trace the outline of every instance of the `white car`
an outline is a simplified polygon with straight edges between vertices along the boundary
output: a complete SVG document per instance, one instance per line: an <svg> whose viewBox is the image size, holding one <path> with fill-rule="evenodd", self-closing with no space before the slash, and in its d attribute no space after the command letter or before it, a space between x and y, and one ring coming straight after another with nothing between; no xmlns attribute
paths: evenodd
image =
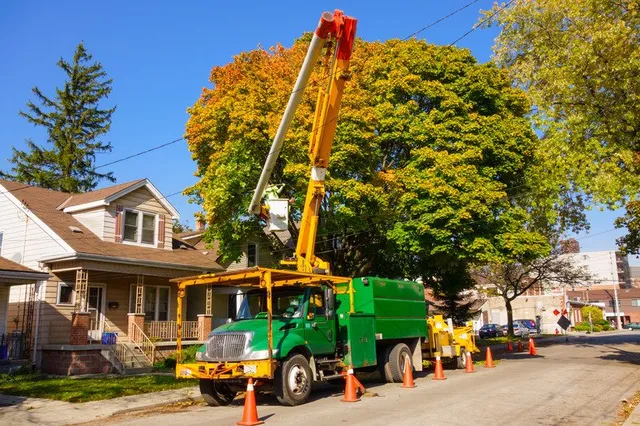
<svg viewBox="0 0 640 426"><path fill-rule="evenodd" d="M529 329L525 327L522 323L516 322L513 323L514 335L517 337L529 338L530 333ZM505 337L508 333L508 324L507 326L506 324L502 326L503 334Z"/></svg>

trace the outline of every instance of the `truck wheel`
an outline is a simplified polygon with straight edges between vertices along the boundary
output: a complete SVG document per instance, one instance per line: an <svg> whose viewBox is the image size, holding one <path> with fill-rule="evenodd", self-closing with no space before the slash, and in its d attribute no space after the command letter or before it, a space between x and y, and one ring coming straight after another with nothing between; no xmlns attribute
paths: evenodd
<svg viewBox="0 0 640 426"><path fill-rule="evenodd" d="M210 406L226 406L232 402L236 395L236 391L231 391L227 385L223 383L208 379L200 379L199 383L200 391L204 401Z"/></svg>
<svg viewBox="0 0 640 426"><path fill-rule="evenodd" d="M389 382L402 382L406 357L411 361L411 352L408 346L404 343L400 343L387 349L387 354L384 366L385 379Z"/></svg>
<svg viewBox="0 0 640 426"><path fill-rule="evenodd" d="M276 372L274 378L274 388L275 394L279 402L284 405L293 406L302 404L306 402L311 392L312 378L311 370L307 360L302 354L295 354L283 362Z"/></svg>

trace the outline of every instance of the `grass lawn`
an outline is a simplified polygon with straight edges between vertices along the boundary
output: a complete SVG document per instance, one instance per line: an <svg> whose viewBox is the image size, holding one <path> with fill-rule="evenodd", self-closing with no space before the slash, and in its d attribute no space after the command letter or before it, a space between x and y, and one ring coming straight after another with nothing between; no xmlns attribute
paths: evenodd
<svg viewBox="0 0 640 426"><path fill-rule="evenodd" d="M178 380L171 376L157 375L122 377L108 377L90 378L50 377L34 374L20 374L14 375L0 374L0 394L53 399L69 402L84 402L108 399L124 396L182 388L197 385L197 380Z"/></svg>

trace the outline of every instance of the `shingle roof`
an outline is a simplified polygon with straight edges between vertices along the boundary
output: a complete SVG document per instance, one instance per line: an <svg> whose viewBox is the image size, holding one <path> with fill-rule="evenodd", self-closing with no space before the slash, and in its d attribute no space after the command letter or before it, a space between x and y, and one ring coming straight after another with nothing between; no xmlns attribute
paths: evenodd
<svg viewBox="0 0 640 426"><path fill-rule="evenodd" d="M35 273L39 272L12 261L3 257L0 257L0 271L24 272Z"/></svg>
<svg viewBox="0 0 640 426"><path fill-rule="evenodd" d="M71 194L36 187L0 179L0 184L8 191L19 200L41 220L47 225L75 251L79 253L161 262L202 268L204 270L219 270L223 269L215 260L214 256L210 254L206 255L197 250L173 250L149 248L119 243L103 241L84 226L70 214L57 209ZM72 231L69 227L75 227L81 230L81 233Z"/></svg>
<svg viewBox="0 0 640 426"><path fill-rule="evenodd" d="M146 179L139 179L136 180L108 187L84 193L71 195L67 194L68 198L59 208L63 208L76 206L102 200L108 197L126 189Z"/></svg>

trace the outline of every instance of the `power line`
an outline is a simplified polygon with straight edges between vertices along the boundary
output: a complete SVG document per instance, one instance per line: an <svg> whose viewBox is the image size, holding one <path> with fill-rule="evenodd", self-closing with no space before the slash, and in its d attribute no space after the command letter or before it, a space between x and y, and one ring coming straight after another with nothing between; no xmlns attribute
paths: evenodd
<svg viewBox="0 0 640 426"><path fill-rule="evenodd" d="M426 30L447 19L476 3L481 0L474 0L446 15L429 24L409 35L400 40L405 41L414 36Z"/></svg>
<svg viewBox="0 0 640 426"><path fill-rule="evenodd" d="M498 8L491 14L473 26L471 30L468 31L447 46L451 47L466 37L477 29L484 24L490 20L499 13L515 1L516 0L510 0L502 6Z"/></svg>
<svg viewBox="0 0 640 426"><path fill-rule="evenodd" d="M161 144L140 152L109 162L95 167L95 169L103 168L104 167L125 161L151 152L171 145L184 140L184 136L174 140L166 143Z"/></svg>

